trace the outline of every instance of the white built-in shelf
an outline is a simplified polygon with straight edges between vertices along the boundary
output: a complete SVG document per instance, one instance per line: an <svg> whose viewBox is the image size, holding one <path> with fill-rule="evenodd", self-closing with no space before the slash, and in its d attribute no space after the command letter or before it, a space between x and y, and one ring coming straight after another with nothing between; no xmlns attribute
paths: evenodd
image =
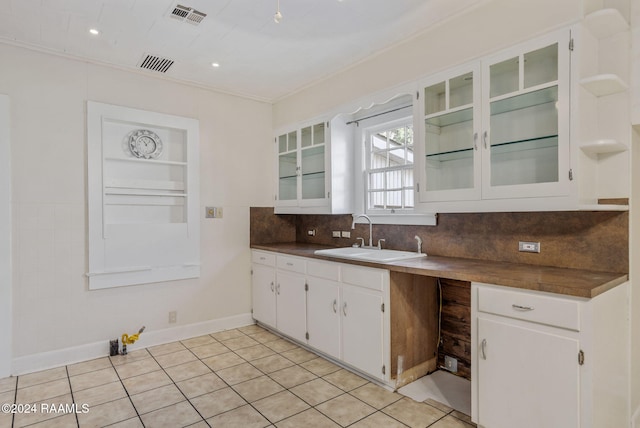
<svg viewBox="0 0 640 428"><path fill-rule="evenodd" d="M629 205L602 204L583 204L578 206L578 210L583 211L629 211Z"/></svg>
<svg viewBox="0 0 640 428"><path fill-rule="evenodd" d="M601 74L582 79L580 82L582 86L594 95L598 97L610 95L625 91L628 89L628 85L618 76L614 74Z"/></svg>
<svg viewBox="0 0 640 428"><path fill-rule="evenodd" d="M110 161L116 161L127 162L147 164L166 165L187 165L186 162L173 161L169 161L153 159L128 158L112 157L105 157L105 160Z"/></svg>
<svg viewBox="0 0 640 428"><path fill-rule="evenodd" d="M624 144L616 140L612 139L601 139L599 140L591 141L581 145L580 147L582 151L588 154L594 154L615 153L627 151L628 147Z"/></svg>
<svg viewBox="0 0 640 428"><path fill-rule="evenodd" d="M591 33L598 39L603 39L624 31L629 30L629 24L619 11L613 7L596 11L585 16L584 23Z"/></svg>

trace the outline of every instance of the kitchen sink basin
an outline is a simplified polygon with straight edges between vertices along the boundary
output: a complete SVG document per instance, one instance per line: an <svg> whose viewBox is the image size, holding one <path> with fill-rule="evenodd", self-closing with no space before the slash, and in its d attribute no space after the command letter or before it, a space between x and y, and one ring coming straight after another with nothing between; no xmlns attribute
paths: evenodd
<svg viewBox="0 0 640 428"><path fill-rule="evenodd" d="M342 248L337 248L320 250L316 250L315 254L324 256L341 258L354 260L375 262L380 263L388 263L405 260L416 259L426 257L426 254L422 253L396 250L371 248L353 247L344 247Z"/></svg>

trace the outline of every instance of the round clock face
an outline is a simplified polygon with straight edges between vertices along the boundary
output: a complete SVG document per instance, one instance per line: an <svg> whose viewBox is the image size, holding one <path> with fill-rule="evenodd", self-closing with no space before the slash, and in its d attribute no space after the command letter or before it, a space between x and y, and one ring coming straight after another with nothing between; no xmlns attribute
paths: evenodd
<svg viewBox="0 0 640 428"><path fill-rule="evenodd" d="M153 159L158 157L162 152L162 143L158 135L151 131L147 130L139 130L132 133L129 139L129 148L132 154L138 158Z"/></svg>

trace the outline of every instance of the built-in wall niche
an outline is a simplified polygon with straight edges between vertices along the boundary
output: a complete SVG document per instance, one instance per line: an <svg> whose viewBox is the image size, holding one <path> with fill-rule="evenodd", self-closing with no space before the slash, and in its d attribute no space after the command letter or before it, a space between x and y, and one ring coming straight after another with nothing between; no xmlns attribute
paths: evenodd
<svg viewBox="0 0 640 428"><path fill-rule="evenodd" d="M188 278L199 277L198 156L198 120L93 102L88 102L89 246L89 287L95 289Z"/></svg>

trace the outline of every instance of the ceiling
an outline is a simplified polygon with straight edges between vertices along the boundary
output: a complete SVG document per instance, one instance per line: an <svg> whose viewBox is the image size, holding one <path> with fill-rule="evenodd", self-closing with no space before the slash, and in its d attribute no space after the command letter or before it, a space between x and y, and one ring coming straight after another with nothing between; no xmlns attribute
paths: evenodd
<svg viewBox="0 0 640 428"><path fill-rule="evenodd" d="M217 90L272 102L348 67L422 31L428 27L477 3L482 0L279 0L283 20L278 24L273 20L278 0L0 0L0 41L66 55L100 63L110 64L192 83ZM146 53L174 61L165 73L141 69L140 65ZM197 25L192 20L177 19L171 15L178 4L207 14ZM89 34L91 27L100 31L98 35ZM216 68L211 65L215 62L220 65ZM202 17L192 13L189 17Z"/></svg>

